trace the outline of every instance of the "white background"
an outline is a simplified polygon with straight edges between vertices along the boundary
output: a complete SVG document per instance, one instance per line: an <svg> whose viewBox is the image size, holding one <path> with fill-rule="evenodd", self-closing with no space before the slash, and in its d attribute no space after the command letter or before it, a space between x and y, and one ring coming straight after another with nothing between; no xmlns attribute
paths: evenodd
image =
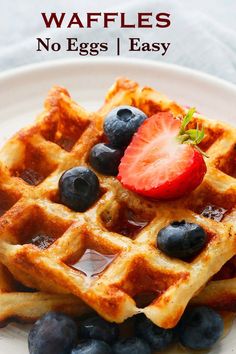
<svg viewBox="0 0 236 354"><path fill-rule="evenodd" d="M123 45L122 55L134 58L144 58L174 63L204 71L236 83L236 23L235 19L236 11L236 0L230 0L121 0L117 1L111 0L18 0L10 1L0 0L1 9L0 14L0 70L3 70L34 62L63 57L78 57L78 53L70 53L63 51L59 53L36 53L36 37L49 37L58 41L64 41L67 36L78 37L82 41L109 41L111 50L103 55L113 55L112 45L116 36L121 36ZM114 26L109 31L99 28L87 30L71 29L60 29L46 30L40 14L42 12L67 12L68 16L73 12L78 12L83 16L88 11L113 11L126 12L131 22L137 12L171 12L172 26L167 29L144 29L120 30ZM126 50L125 44L129 36L139 36L148 41L171 42L171 46L164 58L159 53L131 53Z"/></svg>

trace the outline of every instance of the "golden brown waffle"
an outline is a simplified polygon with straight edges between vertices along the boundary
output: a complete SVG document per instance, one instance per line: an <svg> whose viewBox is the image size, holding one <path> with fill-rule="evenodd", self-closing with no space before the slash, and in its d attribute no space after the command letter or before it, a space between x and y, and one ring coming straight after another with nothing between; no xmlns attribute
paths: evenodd
<svg viewBox="0 0 236 354"><path fill-rule="evenodd" d="M34 125L19 132L4 146L0 153L0 195L3 202L3 214L0 220L0 252L1 260L8 268L17 280L29 287L38 289L45 292L76 295L105 318L110 321L123 322L126 318L142 312L156 324L163 327L171 327L176 324L188 303L236 252L235 227L236 181L235 177L236 167L236 129L220 123L208 120L199 115L195 115L195 120L205 124L206 137L201 146L211 157L207 160L208 171L203 182L198 189L187 197L173 202L152 202L124 189L115 178L99 175L101 194L94 206L84 213L76 213L61 204L58 195L58 181L62 173L69 168L81 165L88 166L88 154L93 144L105 140L102 127L104 116L115 106L126 104L134 105L144 111L149 116L160 111L172 111L175 116L184 113L184 109L150 88L140 88L136 83L120 78L108 93L103 107L96 113L90 114L71 100L66 90L56 87L51 91L45 105L45 110ZM208 243L204 250L192 261L186 262L168 257L155 247L158 230L171 222L182 219L200 224L208 233ZM84 269L84 273L76 269L76 262L86 256L93 249L102 264L99 275ZM224 209L219 214L224 216L220 222L207 217L206 208L213 205ZM142 295L151 302L139 305Z"/></svg>
<svg viewBox="0 0 236 354"><path fill-rule="evenodd" d="M49 311L59 311L74 317L78 317L82 315L91 313L91 309L82 302L78 297L67 294L52 294L40 292L36 290L26 288L14 279L8 270L4 266L0 265L0 327L3 327L10 322L33 323L43 315ZM232 282L229 278L227 281L218 281L210 282L198 296L192 299L192 303L208 305L215 307L219 309L235 311L236 307L236 280ZM144 297L143 299L144 303L148 300Z"/></svg>
<svg viewBox="0 0 236 354"><path fill-rule="evenodd" d="M26 323L27 322L33 322L49 311L59 311L74 317L82 315L91 311L79 298L72 295L62 294L50 294L32 290L25 287L18 283L4 266L0 265L0 327L4 326L9 322L13 321Z"/></svg>
<svg viewBox="0 0 236 354"><path fill-rule="evenodd" d="M49 311L57 311L65 313L72 317L79 317L79 316L91 313L91 309L76 296L67 294L56 294L46 293L31 289L26 288L14 279L8 270L4 266L0 265L0 327L6 326L9 322L32 323ZM195 297L190 301L194 304L208 305L214 307L218 310L223 310L236 311L236 280L227 279L222 281L213 281L208 284L198 296ZM143 299L138 299L144 303L151 298L147 296L143 296Z"/></svg>
<svg viewBox="0 0 236 354"><path fill-rule="evenodd" d="M207 305L212 307L218 310L222 310L227 311L236 312L236 258L235 256L225 264L222 268L207 285L200 293L190 301L194 304Z"/></svg>

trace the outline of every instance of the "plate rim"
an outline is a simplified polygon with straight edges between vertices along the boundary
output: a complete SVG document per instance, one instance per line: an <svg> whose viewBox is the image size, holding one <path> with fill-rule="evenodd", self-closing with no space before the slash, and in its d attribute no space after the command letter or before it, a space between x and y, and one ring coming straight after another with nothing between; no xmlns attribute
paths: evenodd
<svg viewBox="0 0 236 354"><path fill-rule="evenodd" d="M52 67L54 71L60 67L65 67L69 65L77 65L81 67L89 65L97 65L101 66L105 64L108 65L113 65L117 63L122 66L137 66L145 68L147 65L155 70L156 69L172 72L179 75L190 76L194 79L204 82L213 86L218 86L218 88L225 89L232 91L236 94L236 85L230 82L216 76L194 69L180 65L176 64L157 61L146 59L136 59L124 57L105 57L103 58L62 58L54 60L46 60L46 61L29 64L6 70L0 73L0 85L3 81L12 79L18 76L23 76L32 72L52 69Z"/></svg>
<svg viewBox="0 0 236 354"><path fill-rule="evenodd" d="M216 87L220 90L225 90L232 93L236 96L236 85L225 80L203 72L174 64L143 59L121 58L106 57L104 58L87 58L83 59L79 58L65 58L40 62L22 66L4 71L0 73L0 85L2 85L9 80L21 79L26 75L35 74L48 70L53 69L54 71L72 65L77 65L80 69L89 65L96 66L115 65L119 64L121 69L126 66L131 67L142 68L143 70L147 67L166 72L168 71L170 75L175 74L182 76L188 80L189 77L202 83L206 83L212 87ZM222 344L220 341L219 353L229 353L235 346L221 348ZM12 336L8 341L14 340L16 336ZM227 341L227 346L231 345L231 341ZM6 342L2 344L4 350L4 345L8 346ZM20 340L24 339L23 334ZM2 342L6 340L5 337ZM20 90L20 87L16 89Z"/></svg>

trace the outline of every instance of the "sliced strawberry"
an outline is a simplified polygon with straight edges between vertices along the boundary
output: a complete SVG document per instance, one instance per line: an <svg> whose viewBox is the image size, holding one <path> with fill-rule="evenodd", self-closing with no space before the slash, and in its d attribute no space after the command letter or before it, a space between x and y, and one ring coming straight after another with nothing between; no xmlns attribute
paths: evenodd
<svg viewBox="0 0 236 354"><path fill-rule="evenodd" d="M142 195L159 199L174 199L189 193L193 190L201 183L206 172L206 165L201 153L191 145L178 142L177 137L181 128L181 124L180 120L176 119L168 112L159 113L145 120L138 130L130 144L126 150L119 167L119 173L118 178L125 188L129 189Z"/></svg>

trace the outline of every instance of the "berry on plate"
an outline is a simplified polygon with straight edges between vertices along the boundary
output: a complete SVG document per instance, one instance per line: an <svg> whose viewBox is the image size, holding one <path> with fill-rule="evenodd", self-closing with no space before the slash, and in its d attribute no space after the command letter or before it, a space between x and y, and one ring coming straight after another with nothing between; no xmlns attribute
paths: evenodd
<svg viewBox="0 0 236 354"><path fill-rule="evenodd" d="M85 319L80 322L79 327L79 337L86 339L95 339L103 341L109 343L111 343L118 339L119 333L119 328L118 324L108 322L102 318L98 316L93 316Z"/></svg>
<svg viewBox="0 0 236 354"><path fill-rule="evenodd" d="M197 145L201 142L204 137L204 130L192 129L187 130L187 126L193 116L195 110L191 109L183 119L182 122L178 119L173 117L171 113L167 112L159 113L145 120L134 136L123 157L120 164L118 178L124 187L145 196L160 199L175 199L187 194L194 190L202 181L206 172L206 165L201 151Z"/></svg>
<svg viewBox="0 0 236 354"><path fill-rule="evenodd" d="M28 341L29 350L30 354L70 354L72 349L76 343L77 339L78 332L76 323L72 319L65 315L60 313L53 312L49 312L45 315L34 324L29 334Z"/></svg>
<svg viewBox="0 0 236 354"><path fill-rule="evenodd" d="M77 347L72 350L71 354L112 354L112 351L110 346L106 343L102 341L98 340L87 340L89 341L84 341L78 344Z"/></svg>
<svg viewBox="0 0 236 354"><path fill-rule="evenodd" d="M220 315L212 309L205 306L199 306L194 308L187 310L183 316L178 327L180 341L182 345L191 349L197 350L210 349L220 337L223 331L223 321Z"/></svg>
<svg viewBox="0 0 236 354"><path fill-rule="evenodd" d="M157 241L157 245L163 252L171 257L174 257L182 259L186 259L190 257L196 256L200 250L202 250L206 243L207 239L207 235L204 230L200 225L186 222L185 220L173 222L169 225L163 228L158 232Z"/></svg>
<svg viewBox="0 0 236 354"><path fill-rule="evenodd" d="M135 323L135 329L136 335L140 338L141 338L147 342L153 350L157 351L161 351L167 348L174 342L175 338L175 333L174 329L167 329L161 328L157 326L147 318L146 317L141 315L136 318Z"/></svg>
<svg viewBox="0 0 236 354"><path fill-rule="evenodd" d="M120 106L115 108L109 113L105 119L104 124L104 131L107 138L112 146L120 148L126 147L130 142L134 134L147 117L144 112L135 107L131 106Z"/></svg>
<svg viewBox="0 0 236 354"><path fill-rule="evenodd" d="M137 354L151 354L151 350L148 344L143 340L137 337L132 337L128 338L125 338L121 339L115 343L112 349L114 354L132 354L130 353Z"/></svg>

